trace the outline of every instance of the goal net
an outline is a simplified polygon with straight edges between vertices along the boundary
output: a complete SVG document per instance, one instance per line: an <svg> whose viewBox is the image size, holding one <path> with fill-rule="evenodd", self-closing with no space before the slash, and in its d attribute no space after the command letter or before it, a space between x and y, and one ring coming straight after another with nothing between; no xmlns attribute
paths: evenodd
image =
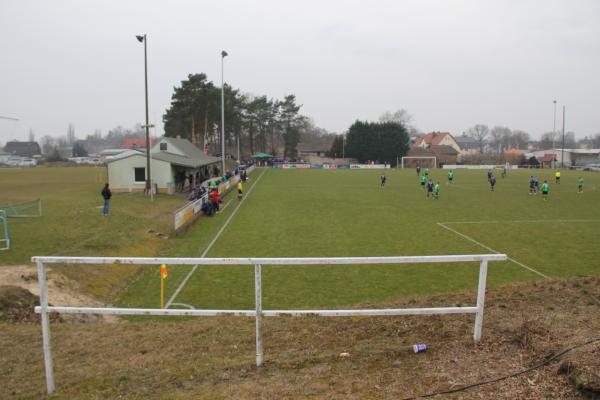
<svg viewBox="0 0 600 400"><path fill-rule="evenodd" d="M0 210L5 212L6 217L42 217L42 204L41 199L37 199L31 201L15 204L8 203L0 206Z"/></svg>
<svg viewBox="0 0 600 400"><path fill-rule="evenodd" d="M425 168L437 168L437 157L421 157L405 156L407 157L402 157L401 162L401 168L414 168L418 166Z"/></svg>
<svg viewBox="0 0 600 400"><path fill-rule="evenodd" d="M8 225L6 213L2 210L0 210L0 250L8 250L10 247L10 238L8 229Z"/></svg>

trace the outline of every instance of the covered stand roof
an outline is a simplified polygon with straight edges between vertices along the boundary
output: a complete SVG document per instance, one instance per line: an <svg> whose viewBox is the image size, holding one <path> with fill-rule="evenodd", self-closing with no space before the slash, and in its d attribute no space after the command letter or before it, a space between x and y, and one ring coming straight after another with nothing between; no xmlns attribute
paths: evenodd
<svg viewBox="0 0 600 400"><path fill-rule="evenodd" d="M191 168L196 168L220 162L220 158L205 155L203 152L186 139L163 138L160 143L152 148L151 155L152 159L163 161L175 165ZM107 162L112 162L136 155L141 155L145 157L145 151L137 149L138 150L128 150L114 157L110 157ZM161 150L161 143L166 143L165 150Z"/></svg>

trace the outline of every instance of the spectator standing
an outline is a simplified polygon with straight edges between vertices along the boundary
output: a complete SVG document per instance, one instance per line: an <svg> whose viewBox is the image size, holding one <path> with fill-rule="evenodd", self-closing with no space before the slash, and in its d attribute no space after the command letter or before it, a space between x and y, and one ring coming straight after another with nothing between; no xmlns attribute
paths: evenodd
<svg viewBox="0 0 600 400"><path fill-rule="evenodd" d="M109 215L109 205L110 199L112 196L108 183L106 183L102 191L101 190L101 194L104 200L103 212L103 216L106 217Z"/></svg>
<svg viewBox="0 0 600 400"><path fill-rule="evenodd" d="M219 213L219 195L218 190L213 190L211 193L211 199L214 211L215 210L216 210L215 213Z"/></svg>

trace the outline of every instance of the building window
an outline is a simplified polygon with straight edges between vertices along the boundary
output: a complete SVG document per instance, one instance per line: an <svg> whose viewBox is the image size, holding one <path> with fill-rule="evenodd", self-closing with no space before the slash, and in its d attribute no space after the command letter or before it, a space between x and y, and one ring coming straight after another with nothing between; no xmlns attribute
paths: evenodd
<svg viewBox="0 0 600 400"><path fill-rule="evenodd" d="M145 168L143 167L141 168L134 168L134 182L137 183L141 183L145 182L146 179L145 174Z"/></svg>
<svg viewBox="0 0 600 400"><path fill-rule="evenodd" d="M161 144L160 142L160 150L162 151L166 151L167 149L167 144L166 142L162 142Z"/></svg>

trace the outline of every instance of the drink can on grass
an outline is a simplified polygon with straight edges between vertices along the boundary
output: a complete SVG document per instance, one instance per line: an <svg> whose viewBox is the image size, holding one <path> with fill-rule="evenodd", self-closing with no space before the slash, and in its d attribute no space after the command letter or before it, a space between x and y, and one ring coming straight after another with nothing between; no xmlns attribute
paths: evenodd
<svg viewBox="0 0 600 400"><path fill-rule="evenodd" d="M415 344L414 346L413 344L413 349L414 353L416 353L425 352L427 349L427 345L425 344Z"/></svg>

